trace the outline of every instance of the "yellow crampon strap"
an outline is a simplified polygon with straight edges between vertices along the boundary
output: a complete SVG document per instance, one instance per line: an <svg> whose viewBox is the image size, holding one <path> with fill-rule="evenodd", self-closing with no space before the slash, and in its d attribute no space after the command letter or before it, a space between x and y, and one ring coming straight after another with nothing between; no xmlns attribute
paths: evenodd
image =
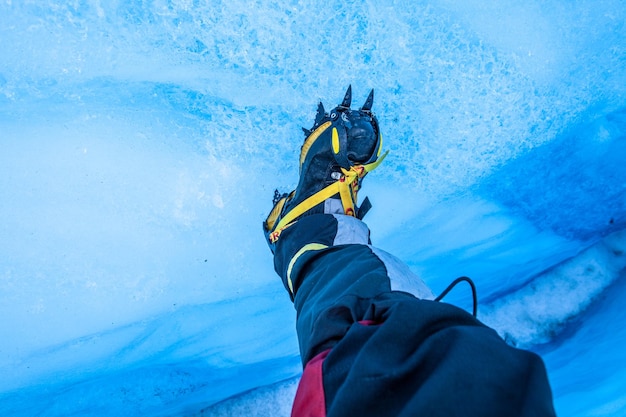
<svg viewBox="0 0 626 417"><path fill-rule="evenodd" d="M289 196L281 198L275 205L264 223L265 230L273 230L277 220L280 215L285 204L289 197L293 197L294 191Z"/></svg>
<svg viewBox="0 0 626 417"><path fill-rule="evenodd" d="M342 168L343 177L337 181L304 200L290 211L279 221L274 230L269 237L270 242L275 243L278 239L283 230L290 226L296 219L306 212L334 195L339 194L345 214L355 217L355 205L358 188L358 179L363 178L367 173L372 171L380 165L389 152L387 150L383 155L374 162L369 164L352 166L349 170Z"/></svg>

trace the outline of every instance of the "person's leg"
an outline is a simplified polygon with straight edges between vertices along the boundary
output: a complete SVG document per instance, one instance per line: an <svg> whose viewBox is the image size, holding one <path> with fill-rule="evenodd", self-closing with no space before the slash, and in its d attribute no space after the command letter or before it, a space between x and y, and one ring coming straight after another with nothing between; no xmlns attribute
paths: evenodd
<svg viewBox="0 0 626 417"><path fill-rule="evenodd" d="M493 331L462 310L447 304L421 299L403 291L393 291L397 285L407 290L412 289L422 296L432 298L426 287L392 257L368 245L368 229L362 222L349 216L319 214L303 218L284 233L283 242L299 242L294 246L312 249L299 252L296 258L282 251L281 241L277 246L275 262L278 271L289 269L295 294L294 303L297 313L297 330L303 362L306 366L294 406L294 415L415 416L554 416L550 389L542 360L535 354L510 347ZM306 414L317 408L318 413Z"/></svg>
<svg viewBox="0 0 626 417"><path fill-rule="evenodd" d="M294 302L297 314L297 330L304 370L293 409L294 416L394 416L399 415L462 416L554 416L550 389L543 363L537 355L508 346L493 331L462 310L446 304L434 302L429 289L395 258L370 246L368 227L361 220L369 207L367 200L358 208L356 195L364 176L381 162L382 139L376 118L371 112L373 91L359 110L350 110L351 92L349 88L342 103L328 114L320 103L313 128L305 131L306 138L300 157L300 179L296 190L289 194L275 194L274 207L263 226L274 260L275 268Z"/></svg>

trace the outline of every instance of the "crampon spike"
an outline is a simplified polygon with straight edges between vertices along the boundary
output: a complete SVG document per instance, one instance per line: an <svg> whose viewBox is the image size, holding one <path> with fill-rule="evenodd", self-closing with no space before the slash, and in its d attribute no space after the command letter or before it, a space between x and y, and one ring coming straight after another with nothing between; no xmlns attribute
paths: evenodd
<svg viewBox="0 0 626 417"><path fill-rule="evenodd" d="M344 98L340 106L338 107L346 108L346 109L350 108L352 97L351 85L349 85L344 97Z"/></svg>
<svg viewBox="0 0 626 417"><path fill-rule="evenodd" d="M321 122L325 119L326 115L326 111L321 101L318 105L317 113L315 119L315 124L314 128L321 124Z"/></svg>
<svg viewBox="0 0 626 417"><path fill-rule="evenodd" d="M369 94L365 102L361 108L360 110L367 112L370 112L373 105L374 91L374 89L372 89Z"/></svg>

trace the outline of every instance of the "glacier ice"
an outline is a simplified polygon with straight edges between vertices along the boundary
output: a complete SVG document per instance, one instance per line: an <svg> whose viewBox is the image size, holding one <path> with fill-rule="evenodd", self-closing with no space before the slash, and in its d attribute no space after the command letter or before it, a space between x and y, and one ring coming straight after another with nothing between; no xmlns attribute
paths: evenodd
<svg viewBox="0 0 626 417"><path fill-rule="evenodd" d="M402 259L437 292L458 275L470 275L479 286L480 316L511 342L540 352L546 362L560 416L619 416L626 411L623 314L620 304L625 288L626 158L626 6L619 0L568 2L407 2L395 1L341 2L273 0L243 1L4 1L0 3L0 316L0 411L5 415L288 415L300 369L292 306L273 271L270 253L263 241L260 224L269 209L273 188L292 189L298 179L295 164L302 137L300 126L309 127L318 101L335 104L351 82L357 92L376 88L376 108L390 156L367 180L364 191L375 204L367 219L374 243ZM456 289L446 300L467 308L469 295Z"/></svg>

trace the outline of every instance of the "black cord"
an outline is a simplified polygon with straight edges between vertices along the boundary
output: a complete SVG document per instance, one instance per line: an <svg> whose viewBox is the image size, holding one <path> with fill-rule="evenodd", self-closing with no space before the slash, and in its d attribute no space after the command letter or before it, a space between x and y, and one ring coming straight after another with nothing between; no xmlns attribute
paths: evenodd
<svg viewBox="0 0 626 417"><path fill-rule="evenodd" d="M470 286L472 291L473 301L473 316L477 318L477 294L476 287L473 281L469 277L463 276L456 279L437 297L436 297L434 301L438 302L442 300L458 283L462 281L466 281Z"/></svg>

